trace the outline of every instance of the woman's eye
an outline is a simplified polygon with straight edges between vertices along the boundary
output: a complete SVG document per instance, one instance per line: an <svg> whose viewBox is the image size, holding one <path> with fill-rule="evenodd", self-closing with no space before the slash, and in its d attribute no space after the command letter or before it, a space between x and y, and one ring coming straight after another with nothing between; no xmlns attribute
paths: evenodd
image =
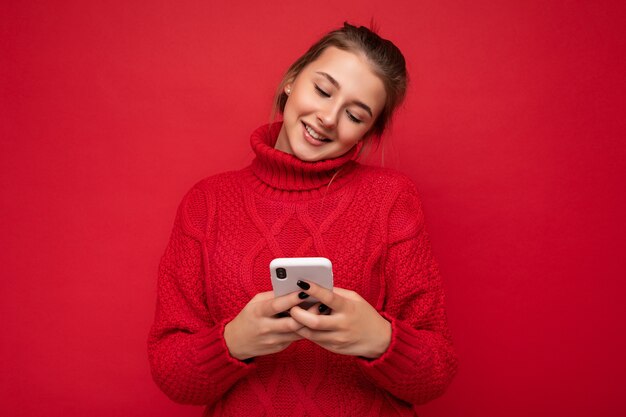
<svg viewBox="0 0 626 417"><path fill-rule="evenodd" d="M355 123L360 124L358 123L362 123L362 120L359 119L352 114L348 111L346 111L347 114L349 119Z"/></svg>
<svg viewBox="0 0 626 417"><path fill-rule="evenodd" d="M329 94L325 91L321 89L318 85L315 85L315 88L319 95L323 96L324 97L330 97L330 94Z"/></svg>

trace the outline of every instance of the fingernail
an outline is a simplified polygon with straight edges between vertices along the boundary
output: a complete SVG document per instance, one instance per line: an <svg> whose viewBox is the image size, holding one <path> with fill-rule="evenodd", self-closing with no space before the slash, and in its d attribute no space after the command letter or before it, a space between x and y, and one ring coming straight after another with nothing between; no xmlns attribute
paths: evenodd
<svg viewBox="0 0 626 417"><path fill-rule="evenodd" d="M298 286L303 289L306 290L310 289L310 284L304 281L298 280L297 283Z"/></svg>
<svg viewBox="0 0 626 417"><path fill-rule="evenodd" d="M309 297L309 294L308 294L304 292L300 292L298 295L298 296L300 299L304 299Z"/></svg>
<svg viewBox="0 0 626 417"><path fill-rule="evenodd" d="M318 309L320 313L324 313L328 310L328 306L327 306L324 304L320 304L318 308Z"/></svg>

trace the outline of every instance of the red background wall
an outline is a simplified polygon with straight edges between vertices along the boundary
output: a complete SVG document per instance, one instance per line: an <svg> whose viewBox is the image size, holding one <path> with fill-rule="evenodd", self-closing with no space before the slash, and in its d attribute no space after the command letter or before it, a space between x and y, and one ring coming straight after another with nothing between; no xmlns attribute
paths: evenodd
<svg viewBox="0 0 626 417"><path fill-rule="evenodd" d="M408 173L421 188L434 249L445 278L450 322L461 361L459 375L443 398L421 408L423 416L618 416L626 410L625 259L624 135L625 81L625 9L621 1L402 1L286 2L271 4L233 0L225 4L205 1L3 2L0 6L0 234L0 318L0 414L8 416L198 416L202 409L172 403L151 382L144 343L154 310L157 264L167 240L178 202L187 189L203 176L244 166L252 159L247 140L254 127L268 121L273 90L287 66L323 33L347 20L367 24L375 16L383 35L394 40L405 53L412 78L410 94L387 144L387 164Z"/></svg>

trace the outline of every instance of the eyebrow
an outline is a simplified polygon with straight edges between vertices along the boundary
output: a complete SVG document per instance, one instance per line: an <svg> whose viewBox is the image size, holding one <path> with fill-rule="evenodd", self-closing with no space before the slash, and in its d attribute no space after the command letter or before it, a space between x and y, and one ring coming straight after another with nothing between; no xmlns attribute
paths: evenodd
<svg viewBox="0 0 626 417"><path fill-rule="evenodd" d="M342 88L341 87L337 80L336 80L329 74L321 71L317 71L316 73L323 76L330 82L338 89ZM370 117L374 117L372 111L370 107L364 103L360 101L354 101L354 104L363 109L369 113Z"/></svg>

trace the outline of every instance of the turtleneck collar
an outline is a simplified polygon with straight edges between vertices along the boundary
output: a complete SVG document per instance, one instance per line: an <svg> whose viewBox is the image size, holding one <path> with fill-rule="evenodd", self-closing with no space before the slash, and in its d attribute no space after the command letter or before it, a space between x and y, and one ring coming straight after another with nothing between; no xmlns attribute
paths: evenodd
<svg viewBox="0 0 626 417"><path fill-rule="evenodd" d="M324 187L333 181L333 185L343 182L357 164L354 160L358 150L356 146L345 154L337 158L313 162L302 161L293 155L274 149L274 147L283 122L279 122L268 125L264 125L254 131L250 140L251 146L256 155L251 165L252 171L259 180L272 189L279 191L313 191ZM341 170L341 174L336 173Z"/></svg>

